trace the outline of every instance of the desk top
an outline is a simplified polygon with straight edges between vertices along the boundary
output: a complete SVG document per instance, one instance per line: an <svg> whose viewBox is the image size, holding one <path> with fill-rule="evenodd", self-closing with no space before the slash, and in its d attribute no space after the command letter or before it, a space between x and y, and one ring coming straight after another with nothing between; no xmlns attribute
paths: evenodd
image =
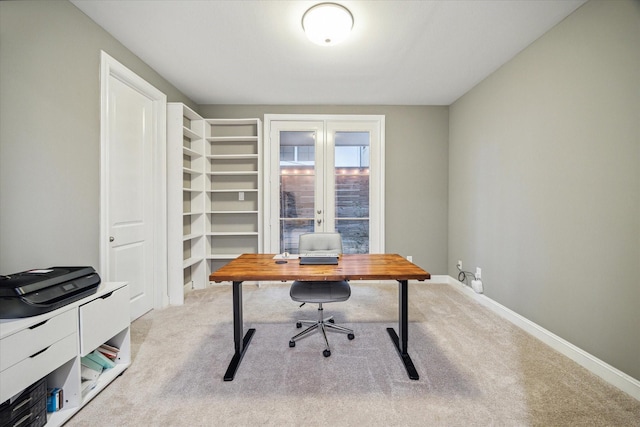
<svg viewBox="0 0 640 427"><path fill-rule="evenodd" d="M243 254L211 274L208 279L215 282L232 281L263 281L267 280L280 281L301 280L316 281L357 280L416 280L423 281L429 279L431 274L397 254L344 254L340 256L338 265L300 265L298 259L289 259L286 264L276 264L273 254Z"/></svg>

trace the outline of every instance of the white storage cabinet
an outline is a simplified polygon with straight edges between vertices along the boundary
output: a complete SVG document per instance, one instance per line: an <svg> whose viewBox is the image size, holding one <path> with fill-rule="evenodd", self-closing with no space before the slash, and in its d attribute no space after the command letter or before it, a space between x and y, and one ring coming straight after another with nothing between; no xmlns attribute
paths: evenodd
<svg viewBox="0 0 640 427"><path fill-rule="evenodd" d="M45 376L48 388L57 387L63 389L64 405L62 410L48 414L47 426L61 425L126 369L130 363L130 337L129 290L126 282L102 283L96 293L53 311L37 316L18 319L0 319L0 402L6 401ZM115 367L103 372L94 388L82 394L81 379L81 357L93 351L103 343L108 343L120 349Z"/></svg>

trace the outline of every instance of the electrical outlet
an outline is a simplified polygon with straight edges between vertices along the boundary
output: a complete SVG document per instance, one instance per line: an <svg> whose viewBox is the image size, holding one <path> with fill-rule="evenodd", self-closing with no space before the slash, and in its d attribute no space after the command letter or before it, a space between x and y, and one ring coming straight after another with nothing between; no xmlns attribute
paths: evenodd
<svg viewBox="0 0 640 427"><path fill-rule="evenodd" d="M409 262L413 262L412 257L413 256L409 255L406 257Z"/></svg>
<svg viewBox="0 0 640 427"><path fill-rule="evenodd" d="M481 278L481 268L479 267L476 268L476 273L475 275L477 280L480 280Z"/></svg>
<svg viewBox="0 0 640 427"><path fill-rule="evenodd" d="M245 196L244 191L240 191L239 193L238 191L238 199L239 201L243 201L245 200Z"/></svg>
<svg viewBox="0 0 640 427"><path fill-rule="evenodd" d="M461 270L462 270L462 262L463 261L459 260L457 262L457 268Z"/></svg>

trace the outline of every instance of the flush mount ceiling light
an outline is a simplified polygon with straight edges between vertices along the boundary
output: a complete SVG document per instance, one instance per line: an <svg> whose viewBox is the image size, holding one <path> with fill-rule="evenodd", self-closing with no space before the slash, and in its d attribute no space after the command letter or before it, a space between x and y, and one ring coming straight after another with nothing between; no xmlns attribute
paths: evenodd
<svg viewBox="0 0 640 427"><path fill-rule="evenodd" d="M333 3L319 3L306 11L302 18L302 26L308 38L314 43L324 46L329 46L337 44L341 42L349 35L354 23L353 17L349 10L339 4Z"/></svg>

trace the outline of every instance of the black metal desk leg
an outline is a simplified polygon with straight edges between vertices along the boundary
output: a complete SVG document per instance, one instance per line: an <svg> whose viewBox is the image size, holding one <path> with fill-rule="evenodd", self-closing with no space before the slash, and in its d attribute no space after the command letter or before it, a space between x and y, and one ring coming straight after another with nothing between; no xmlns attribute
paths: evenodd
<svg viewBox="0 0 640 427"><path fill-rule="evenodd" d="M234 334L234 342L235 352L224 376L224 381L232 381L243 357L253 336L255 329L249 328L243 339L243 315L242 310L243 306L242 299L242 282L233 282L233 312Z"/></svg>
<svg viewBox="0 0 640 427"><path fill-rule="evenodd" d="M410 379L418 380L419 376L411 359L408 353L408 280L398 280L399 284L399 322L398 326L400 338L393 328L386 328L397 350L400 357L404 364Z"/></svg>

